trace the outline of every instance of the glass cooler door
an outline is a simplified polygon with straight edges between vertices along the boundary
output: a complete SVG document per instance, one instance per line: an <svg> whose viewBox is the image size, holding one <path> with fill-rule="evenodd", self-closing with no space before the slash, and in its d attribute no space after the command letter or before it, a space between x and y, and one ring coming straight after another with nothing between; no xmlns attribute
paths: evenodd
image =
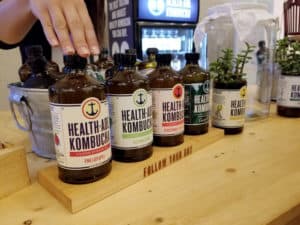
<svg viewBox="0 0 300 225"><path fill-rule="evenodd" d="M139 42L140 46L138 47L138 51L139 57L144 59L147 58L146 51L149 48L157 48L159 51L159 53L170 53L173 55L172 66L175 70L181 69L184 65L184 57L185 53L192 52L194 48L193 41L194 27L175 26L142 26L139 30L139 36L140 34Z"/></svg>

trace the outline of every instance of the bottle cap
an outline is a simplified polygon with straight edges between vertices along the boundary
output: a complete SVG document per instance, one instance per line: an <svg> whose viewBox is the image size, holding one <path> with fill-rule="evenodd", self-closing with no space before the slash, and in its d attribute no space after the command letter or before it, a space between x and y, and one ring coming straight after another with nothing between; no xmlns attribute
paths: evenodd
<svg viewBox="0 0 300 225"><path fill-rule="evenodd" d="M132 54L136 55L136 49L126 49L125 52L125 54Z"/></svg>
<svg viewBox="0 0 300 225"><path fill-rule="evenodd" d="M149 48L146 50L146 54L148 55L153 54L157 55L158 53L158 49L156 48Z"/></svg>
<svg viewBox="0 0 300 225"><path fill-rule="evenodd" d="M200 54L198 53L186 53L185 55L185 59L188 61L198 61L200 58Z"/></svg>
<svg viewBox="0 0 300 225"><path fill-rule="evenodd" d="M43 55L43 49L41 45L30 45L32 46L27 46L25 49L26 56L29 58L38 57L44 56Z"/></svg>
<svg viewBox="0 0 300 225"><path fill-rule="evenodd" d="M120 53L115 53L113 56L114 63L115 65L119 65L123 64L122 60L123 61L124 54Z"/></svg>
<svg viewBox="0 0 300 225"><path fill-rule="evenodd" d="M108 54L109 53L107 48L102 48L101 50L101 54Z"/></svg>
<svg viewBox="0 0 300 225"><path fill-rule="evenodd" d="M125 67L128 66L134 66L136 63L136 58L137 58L135 54L126 54L122 57L123 59L122 60Z"/></svg>
<svg viewBox="0 0 300 225"><path fill-rule="evenodd" d="M76 55L64 55L63 60L65 65L75 69L84 69L86 67L87 63L87 59L79 56L80 55L74 54Z"/></svg>
<svg viewBox="0 0 300 225"><path fill-rule="evenodd" d="M170 65L172 59L172 55L170 54L157 54L156 59L156 61L160 64L166 65Z"/></svg>

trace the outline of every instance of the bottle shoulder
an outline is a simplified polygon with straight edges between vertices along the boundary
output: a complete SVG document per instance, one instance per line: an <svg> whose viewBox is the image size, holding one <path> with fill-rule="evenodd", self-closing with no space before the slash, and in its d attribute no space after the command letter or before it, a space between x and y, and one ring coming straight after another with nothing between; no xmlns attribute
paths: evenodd
<svg viewBox="0 0 300 225"><path fill-rule="evenodd" d="M145 90L150 90L149 83L148 79L139 74L138 72L130 70L125 70L123 71L118 71L113 78L107 81L107 91L110 93L131 93L136 90L140 88L147 89Z"/></svg>
<svg viewBox="0 0 300 225"><path fill-rule="evenodd" d="M149 82L151 87L154 88L169 88L174 86L174 85L179 83L183 83L183 81L182 76L171 68L169 67L158 67L156 70L149 74Z"/></svg>
<svg viewBox="0 0 300 225"><path fill-rule="evenodd" d="M24 82L24 87L27 88L31 88L46 89L50 86L54 84L55 82L56 81L45 73L32 73Z"/></svg>
<svg viewBox="0 0 300 225"><path fill-rule="evenodd" d="M54 86L55 88L64 89L62 88L71 89L78 89L92 87L102 89L104 89L103 85L95 79L92 77L84 73L73 73L71 74L64 74L64 77L56 82Z"/></svg>
<svg viewBox="0 0 300 225"><path fill-rule="evenodd" d="M187 65L179 72L182 77L183 77L184 83L205 82L203 81L210 80L210 76L209 72L208 72L203 69L198 65L190 64L192 65Z"/></svg>

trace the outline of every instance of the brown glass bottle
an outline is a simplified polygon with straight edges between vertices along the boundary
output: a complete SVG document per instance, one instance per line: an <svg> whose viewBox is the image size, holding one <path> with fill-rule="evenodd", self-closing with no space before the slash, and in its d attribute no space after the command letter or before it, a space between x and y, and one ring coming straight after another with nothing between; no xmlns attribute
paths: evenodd
<svg viewBox="0 0 300 225"><path fill-rule="evenodd" d="M64 75L60 72L59 67L57 63L53 61L48 61L47 63L46 70L48 75L52 78L56 80L58 80L62 79Z"/></svg>
<svg viewBox="0 0 300 225"><path fill-rule="evenodd" d="M222 91L228 91L226 90L236 91L240 93L240 95L245 95L246 89L247 81L244 79L239 79L241 80L237 80L230 82L226 82L228 83L222 82L214 81L214 92L216 88ZM214 119L214 116L211 117L213 117L212 121L212 125L217 128L220 128L224 130L224 134L227 135L232 135L242 133L244 128L244 123L241 125L234 127L221 126L216 123ZM214 100L214 99L215 95L213 98L213 102ZM243 97L245 100L245 96ZM229 110L231 109L227 109L225 110Z"/></svg>
<svg viewBox="0 0 300 225"><path fill-rule="evenodd" d="M158 53L158 49L156 48L148 48L146 51L148 58L147 60L142 62L138 64L138 69L139 71L142 75L146 76L155 70L157 66L156 57L156 56Z"/></svg>
<svg viewBox="0 0 300 225"><path fill-rule="evenodd" d="M189 53L185 54L186 65L180 72L181 76L182 74L185 90L185 134L194 135L204 134L208 132L209 122L209 113L210 111L209 106L210 76L208 72L207 72L199 66L198 62L200 55L197 53Z"/></svg>
<svg viewBox="0 0 300 225"><path fill-rule="evenodd" d="M29 79L32 73L31 67L29 65L30 62L28 61L32 61L36 56L43 57L43 51L42 46L38 45L27 46L26 51L27 60L19 69L19 76L21 81L24 82L28 79ZM45 73L53 79L56 80L63 78L59 72L59 68L58 64L52 61L47 61L46 66ZM44 60L46 60L45 57Z"/></svg>
<svg viewBox="0 0 300 225"><path fill-rule="evenodd" d="M63 182L76 184L87 183L95 181L107 175L111 169L111 158L110 135L109 119L108 104L106 100L104 86L94 79L85 73L86 59L76 55L64 56L64 63L68 66L64 67L65 77L49 88L49 95L52 120L59 174L59 177Z"/></svg>
<svg viewBox="0 0 300 225"><path fill-rule="evenodd" d="M18 73L21 81L24 82L29 78L32 72L30 66L29 67L28 63L25 63L19 68Z"/></svg>
<svg viewBox="0 0 300 225"><path fill-rule="evenodd" d="M149 74L150 86L152 91L153 97L153 111L154 145L161 146L175 146L183 143L184 141L184 88L182 84L183 80L170 66L172 55L170 54L158 54L156 58L158 64L157 69L153 72Z"/></svg>
<svg viewBox="0 0 300 225"><path fill-rule="evenodd" d="M122 53L115 53L113 57L114 62L114 66L106 70L105 74L106 80L109 80L113 78L117 73L117 72L122 71L124 66L123 65L122 61L123 55Z"/></svg>
<svg viewBox="0 0 300 225"><path fill-rule="evenodd" d="M43 89L47 88L51 85L54 84L55 80L51 77L49 75L47 72L47 61L45 57L43 55L43 50L41 46L31 46L30 48L26 49L27 51L26 52L28 56L27 63L26 63L29 67L31 72L30 73L29 77L26 78L23 86L26 88L36 88ZM23 73L28 70L27 66L25 66L23 71L21 72Z"/></svg>
<svg viewBox="0 0 300 225"><path fill-rule="evenodd" d="M300 90L300 74L282 74L279 79L279 82L277 96L277 114L284 117L288 117L295 118L300 117L300 106L299 102L300 98L299 96Z"/></svg>
<svg viewBox="0 0 300 225"><path fill-rule="evenodd" d="M112 133L112 143L113 159L118 161L129 162L134 162L144 160L152 155L153 130L152 127L152 97L148 80L137 73L135 65L136 61L136 55L132 54L124 54L121 61L123 65L124 69L115 74L112 79L107 80L107 93L110 105L110 109Z"/></svg>
<svg viewBox="0 0 300 225"><path fill-rule="evenodd" d="M101 51L101 52L98 59L95 63L95 64L98 68L96 69L98 70L97 79L98 80L102 82L104 82L107 78L105 76L107 70L113 67L113 62L109 57L108 49L104 48Z"/></svg>

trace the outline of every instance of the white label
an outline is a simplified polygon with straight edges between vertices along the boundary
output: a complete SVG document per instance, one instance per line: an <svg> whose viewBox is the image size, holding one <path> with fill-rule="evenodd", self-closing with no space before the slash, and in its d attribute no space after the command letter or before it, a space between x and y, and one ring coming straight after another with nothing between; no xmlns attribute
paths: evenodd
<svg viewBox="0 0 300 225"><path fill-rule="evenodd" d="M246 85L243 88L236 90L213 89L213 98L212 117L212 121L213 125L221 127L229 128L233 128L242 127L245 121L246 99Z"/></svg>
<svg viewBox="0 0 300 225"><path fill-rule="evenodd" d="M159 136L173 136L184 133L184 88L181 84L177 84L172 88L152 89L153 93L153 121L154 135Z"/></svg>
<svg viewBox="0 0 300 225"><path fill-rule="evenodd" d="M152 113L152 93L148 92L144 89L138 89L132 94L109 94L108 96L110 107L111 120L112 138L112 147L124 150L129 150L136 149L151 145L153 141Z"/></svg>
<svg viewBox="0 0 300 225"><path fill-rule="evenodd" d="M300 108L300 76L280 76L278 85L277 98L277 103L279 106Z"/></svg>
<svg viewBox="0 0 300 225"><path fill-rule="evenodd" d="M109 121L108 104L106 100L100 102L98 98L88 98L80 104L62 104L50 103L50 107L55 143L56 155L59 166L67 169L76 170L94 168L105 164L111 160L110 126Z"/></svg>

